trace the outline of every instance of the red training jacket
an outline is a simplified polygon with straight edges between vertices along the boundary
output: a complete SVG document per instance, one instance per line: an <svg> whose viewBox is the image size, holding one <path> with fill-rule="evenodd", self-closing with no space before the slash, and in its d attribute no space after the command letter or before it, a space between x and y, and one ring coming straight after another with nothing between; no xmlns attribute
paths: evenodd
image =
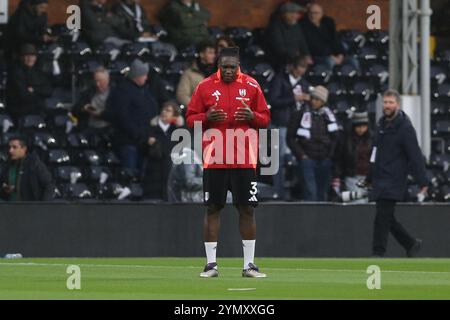
<svg viewBox="0 0 450 320"><path fill-rule="evenodd" d="M203 160L204 168L256 168L258 156L258 142L257 129L267 127L270 121L270 112L260 86L255 79L239 71L236 80L231 83L226 83L221 79L220 70L218 72L205 79L197 86L189 103L186 116L188 127L193 128L196 121L201 122L203 133L202 143L203 149ZM240 107L244 107L242 100L254 111L254 119L250 121L234 121L234 113ZM206 112L217 103L216 109L223 109L227 114L227 120L218 122L207 122ZM238 143L239 138L235 138L234 149L231 144L233 139L227 138L227 129L231 129L228 133L233 132L237 135L248 134L251 138L245 137L245 143ZM222 137L223 145L221 149L217 135L219 131ZM218 129L209 136L204 132L209 129ZM254 133L256 133L256 141L254 138ZM227 153L227 143L229 152Z"/></svg>

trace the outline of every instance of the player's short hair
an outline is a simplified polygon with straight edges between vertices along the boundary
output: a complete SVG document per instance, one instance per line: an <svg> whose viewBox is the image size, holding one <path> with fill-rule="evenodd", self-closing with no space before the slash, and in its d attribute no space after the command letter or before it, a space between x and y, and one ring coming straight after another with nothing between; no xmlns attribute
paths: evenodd
<svg viewBox="0 0 450 320"><path fill-rule="evenodd" d="M18 141L20 146L23 148L23 147L27 147L28 149L28 141L26 137L24 135L20 134L15 134L11 136L10 136L8 140L8 144L9 143L12 141Z"/></svg>
<svg viewBox="0 0 450 320"><path fill-rule="evenodd" d="M239 47L235 46L237 47L232 47L224 48L220 51L219 58L219 60L224 57L235 57L239 59Z"/></svg>
<svg viewBox="0 0 450 320"><path fill-rule="evenodd" d="M389 89L384 92L383 97L394 97L399 105L401 101L401 97L398 91L394 89Z"/></svg>

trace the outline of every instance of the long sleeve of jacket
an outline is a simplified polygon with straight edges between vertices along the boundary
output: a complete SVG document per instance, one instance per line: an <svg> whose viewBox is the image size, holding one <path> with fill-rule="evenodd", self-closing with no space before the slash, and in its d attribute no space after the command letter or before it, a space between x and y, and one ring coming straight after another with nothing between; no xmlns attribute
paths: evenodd
<svg viewBox="0 0 450 320"><path fill-rule="evenodd" d="M186 117L187 126L190 128L194 128L194 122L200 121L203 127L207 124L207 118L206 114L207 110L207 106L204 103L201 94L201 89L200 91L198 85L192 96L187 110Z"/></svg>
<svg viewBox="0 0 450 320"><path fill-rule="evenodd" d="M258 86L256 97L252 102L254 108L252 109L254 114L254 119L250 121L250 126L255 129L263 128L267 128L270 122L271 117L270 115L270 111L267 106L264 95L260 87Z"/></svg>
<svg viewBox="0 0 450 320"><path fill-rule="evenodd" d="M415 130L412 125L408 125L403 132L403 144L404 150L408 158L409 166L410 169L419 186L423 187L428 185L428 180L426 176L425 165L424 159L420 148L418 142Z"/></svg>
<svg viewBox="0 0 450 320"><path fill-rule="evenodd" d="M54 193L54 187L51 174L47 168L41 161L37 161L36 164L36 172L39 184L43 191L42 194L42 201L50 201L53 199Z"/></svg>
<svg viewBox="0 0 450 320"><path fill-rule="evenodd" d="M270 88L269 96L269 100L273 109L283 109L291 107L296 104L296 102L293 95L285 95L286 92L283 87L283 81L284 83L283 75L279 75L274 78Z"/></svg>
<svg viewBox="0 0 450 320"><path fill-rule="evenodd" d="M297 129L298 129L301 117L301 113L302 112L298 111L293 113L290 121L288 126L287 135L287 144L294 154L298 160L301 160L305 154L305 153L299 142L297 140Z"/></svg>

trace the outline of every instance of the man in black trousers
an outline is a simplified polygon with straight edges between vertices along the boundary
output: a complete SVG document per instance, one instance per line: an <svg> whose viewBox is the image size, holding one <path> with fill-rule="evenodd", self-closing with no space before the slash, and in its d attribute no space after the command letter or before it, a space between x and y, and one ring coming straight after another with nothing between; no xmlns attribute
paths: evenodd
<svg viewBox="0 0 450 320"><path fill-rule="evenodd" d="M409 118L400 108L400 94L394 90L387 90L383 96L383 116L380 120L376 131L374 145L372 150L370 172L365 182L372 185L371 200L376 202L376 216L374 225L372 256L384 256L387 246L389 231L394 237L405 249L408 257L414 257L421 248L422 240L412 237L394 217L396 201L404 201L407 188L407 177L410 172L421 189L420 196L424 196L427 192L428 181L426 177L424 159L418 143L415 130Z"/></svg>

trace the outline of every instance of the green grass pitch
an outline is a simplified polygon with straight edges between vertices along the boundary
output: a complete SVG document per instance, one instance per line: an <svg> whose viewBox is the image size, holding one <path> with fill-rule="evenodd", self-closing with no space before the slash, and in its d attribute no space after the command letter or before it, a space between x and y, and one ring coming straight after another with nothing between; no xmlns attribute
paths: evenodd
<svg viewBox="0 0 450 320"><path fill-rule="evenodd" d="M207 279L200 278L199 274L205 263L204 258L104 258L92 259L82 258L60 259L22 259L12 260L0 259L0 299L162 299L175 300L200 299L204 300L215 299L359 299L450 299L450 259L304 259L260 258L256 260L262 271L267 273L268 278L262 279L241 278L242 259L232 258L218 258L220 277ZM66 272L69 265L79 265L81 272L81 290L67 290L66 283L69 276ZM369 265L378 265L381 270L381 289L368 290L366 282L369 276L366 272Z"/></svg>

